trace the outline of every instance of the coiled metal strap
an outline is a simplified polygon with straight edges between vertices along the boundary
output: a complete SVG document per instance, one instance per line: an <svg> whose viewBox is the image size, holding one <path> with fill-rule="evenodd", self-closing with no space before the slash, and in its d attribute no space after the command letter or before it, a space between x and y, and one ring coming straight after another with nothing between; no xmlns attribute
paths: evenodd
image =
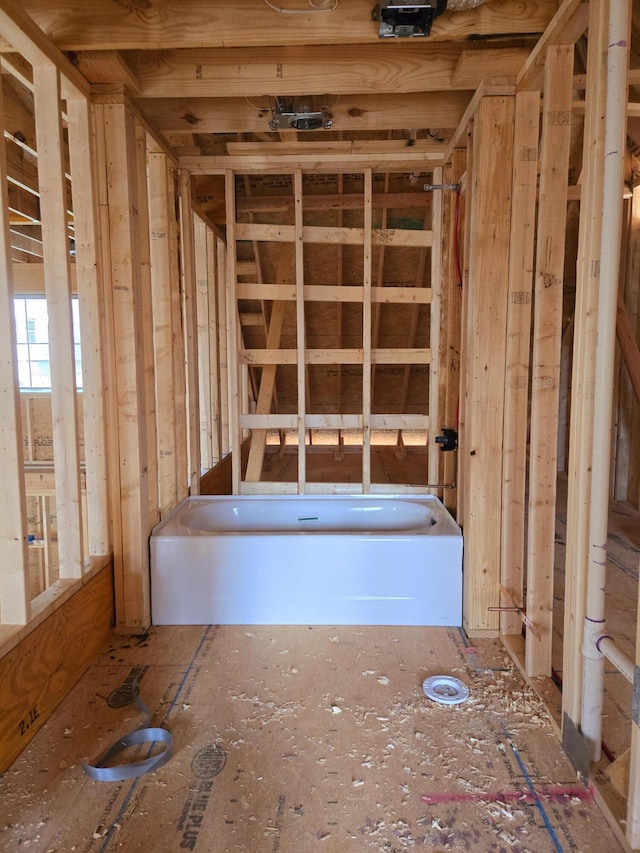
<svg viewBox="0 0 640 853"><path fill-rule="evenodd" d="M150 717L149 709L139 697L137 679L132 684L132 700L145 716L143 724L138 728L116 741L93 765L82 760L83 769L88 776L97 781L119 781L135 778L157 769L169 761L172 755L173 747L172 735L165 729L158 727L149 727ZM165 744L166 748L160 752L143 760L108 766L112 759L130 746L145 744Z"/></svg>

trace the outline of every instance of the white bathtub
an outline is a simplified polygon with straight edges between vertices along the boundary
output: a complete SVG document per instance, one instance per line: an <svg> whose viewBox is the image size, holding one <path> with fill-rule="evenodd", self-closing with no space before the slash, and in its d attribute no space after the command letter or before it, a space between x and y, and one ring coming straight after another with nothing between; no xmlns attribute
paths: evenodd
<svg viewBox="0 0 640 853"><path fill-rule="evenodd" d="M187 498L155 527L150 538L152 623L157 624L339 624L460 626L461 622L462 584L462 532L440 501L432 495L302 496L251 496L207 496Z"/></svg>

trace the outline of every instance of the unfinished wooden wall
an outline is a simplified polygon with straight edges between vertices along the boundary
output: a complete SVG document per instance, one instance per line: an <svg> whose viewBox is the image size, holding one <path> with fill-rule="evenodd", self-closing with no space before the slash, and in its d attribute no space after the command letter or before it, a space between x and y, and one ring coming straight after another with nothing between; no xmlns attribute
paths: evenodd
<svg viewBox="0 0 640 853"><path fill-rule="evenodd" d="M468 634L497 633L499 622L498 614L487 609L499 602L502 507L501 503L507 306L512 185L511 172L503 164L513 162L514 106L513 94L480 97L474 112L471 151L467 161L467 200L466 213L469 231L468 278L463 287L465 357L464 393L461 399L460 467L464 470L461 520L466 544L464 555L464 623Z"/></svg>
<svg viewBox="0 0 640 853"><path fill-rule="evenodd" d="M242 180L231 171L227 177L227 240L236 250L227 254L227 299L237 310L227 316L231 447L239 447L245 430L251 430L252 442L246 475L243 479L238 458L234 474L235 493L381 491L386 487L371 481L371 450L373 433L401 434L405 430L419 430L433 440L438 422L439 389L447 374L439 371L441 248L441 200L424 202L430 213L422 228L385 228L388 208L384 203L384 190L389 188L389 176L376 174L375 187L371 168L360 175L331 175L329 165L318 175L306 175L300 170L270 179L279 203L269 206L252 202L254 177ZM307 472L306 453L314 433L331 435L339 448L344 434L353 433L361 450L361 484L314 482ZM296 447L295 474L289 483L271 482L262 473L267 433L291 435L290 446ZM387 328L391 305L397 313L403 305L407 320L394 339ZM339 189L349 194L349 204L335 216L326 188ZM250 370L255 411L247 412L247 395L243 388L242 368ZM432 482L439 482L439 457L431 452ZM408 263L409 279L401 280L400 268ZM432 360L432 341L435 345L436 361ZM388 395L401 389L395 401Z"/></svg>
<svg viewBox="0 0 640 853"><path fill-rule="evenodd" d="M206 269L206 237L196 242L188 179L150 133L123 92L94 98L95 132L103 242L103 258L110 385L109 403L110 481L117 484L112 494L117 625L141 632L150 625L148 538L154 524L188 494L199 493L201 458L197 273L198 269ZM216 281L205 272L206 283L215 296ZM201 328L200 350L212 345ZM213 417L210 406L203 414L208 425ZM214 446L209 442L208 457L212 458Z"/></svg>

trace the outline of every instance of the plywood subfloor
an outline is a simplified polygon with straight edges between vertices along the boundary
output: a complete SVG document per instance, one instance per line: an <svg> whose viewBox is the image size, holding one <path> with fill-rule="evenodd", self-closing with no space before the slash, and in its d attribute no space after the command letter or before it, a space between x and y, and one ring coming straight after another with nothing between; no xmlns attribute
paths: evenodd
<svg viewBox="0 0 640 853"><path fill-rule="evenodd" d="M181 851L281 853L386 851L392 853L408 850L541 853L563 851L618 853L620 849L588 791L578 785L540 702L517 674L498 641L481 640L472 648L458 629L351 627L155 627L144 638L115 638L0 782L0 849L10 851ZM134 781L107 783L92 781L81 770L80 759L96 757L117 738L141 723L141 714L127 701L130 681L140 675L140 694L152 711L154 723L172 730L176 755L160 770ZM470 700L458 706L440 706L423 696L422 680L433 674L450 674L464 680L470 689Z"/></svg>

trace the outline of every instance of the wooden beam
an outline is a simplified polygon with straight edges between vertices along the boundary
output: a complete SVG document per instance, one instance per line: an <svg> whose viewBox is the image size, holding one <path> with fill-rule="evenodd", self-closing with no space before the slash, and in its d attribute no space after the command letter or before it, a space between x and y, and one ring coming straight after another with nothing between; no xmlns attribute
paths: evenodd
<svg viewBox="0 0 640 853"><path fill-rule="evenodd" d="M589 32L587 66L587 107L584 130L584 155L579 225L569 444L566 550L562 709L576 727L580 727L582 697L583 631L586 608L586 575L588 559L594 398L596 331L601 243L603 176L605 155L604 146L604 119L606 112L606 67L609 0L603 0L595 4L589 3Z"/></svg>
<svg viewBox="0 0 640 853"><path fill-rule="evenodd" d="M23 0L25 8L35 23L63 51L97 50L161 50L172 44L173 48L260 46L277 42L284 45L378 43L378 28L371 20L371 0L349 0L336 14L306 10L306 14L278 14L260 0L243 0L242 15L238 15L238 5L232 0L217 0L214 6L207 0L192 0L187 7L179 6L180 15L170 14L176 7L167 0L159 0L142 15L134 15L129 7L101 0L88 6L81 0ZM555 0L503 0L498 4L489 3L463 12L445 13L435 20L429 42L459 40L465 42L471 34L477 38L503 33L528 35L543 31L558 7Z"/></svg>
<svg viewBox="0 0 640 853"><path fill-rule="evenodd" d="M330 102L329 111L332 117L333 127L342 131L390 130L400 127L452 128L457 126L468 104L472 91L464 91L411 93L342 94L337 102ZM139 101L141 109L150 122L162 132L215 133L267 133L272 115L268 99L217 97L205 96L195 98L146 98Z"/></svg>
<svg viewBox="0 0 640 853"><path fill-rule="evenodd" d="M432 288L381 286L371 288L371 302L381 304L429 304L432 300ZM364 298L363 286L341 285L305 285L304 290L305 301L322 302L362 302ZM249 299L295 301L295 285L281 284L238 283L237 290L239 299Z"/></svg>
<svg viewBox="0 0 640 853"><path fill-rule="evenodd" d="M429 364L431 356L430 349L417 347L411 348L403 348L371 349L371 364ZM312 364L362 364L364 359L363 349L353 348L342 348L340 349L306 349L305 354L305 363ZM239 353L240 363L262 365L297 364L297 349L241 349Z"/></svg>
<svg viewBox="0 0 640 853"><path fill-rule="evenodd" d="M231 156L269 156L275 154L279 155L296 156L300 154L322 156L328 153L346 155L360 154L373 155L390 155L405 152L407 148L411 148L412 153L419 153L441 157L445 146L432 140L419 139L414 141L412 145L408 145L407 140L356 140L352 141L330 140L323 142L313 142L299 141L294 143L276 142L256 142L226 143L227 153Z"/></svg>
<svg viewBox="0 0 640 853"><path fill-rule="evenodd" d="M111 473L114 528L114 559L117 624L123 628L142 632L150 625L150 609L148 537L151 531L147 472L147 439L143 339L145 320L141 313L139 270L140 265L136 160L135 117L124 104L96 105L100 203L102 214L102 234L109 238L105 250L105 288L114 344L112 356L112 399L114 406L109 412L111 448L115 464Z"/></svg>
<svg viewBox="0 0 640 853"><path fill-rule="evenodd" d="M153 336L147 319L153 315L152 287L151 280L150 230L149 223L150 216L147 153L147 133L144 126L136 121L135 130L135 172L138 184L137 191L137 214L139 265L138 271L139 285L140 311L143 319L142 350L139 356L143 362L145 390L144 395L146 410L145 414L147 459L146 471L149 500L149 522L152 527L160 520L158 489L157 418L163 416L157 411L155 387L155 362Z"/></svg>
<svg viewBox="0 0 640 853"><path fill-rule="evenodd" d="M502 525L501 584L518 602L522 602L524 588L525 496L528 441L528 413L532 291L538 160L538 144L540 117L540 95L536 91L517 93L515 100L514 160L513 169L513 197L509 265L504 436L504 471L502 495L503 517ZM501 634L521 634L522 621L518 613L505 611L500 614Z"/></svg>
<svg viewBox="0 0 640 853"><path fill-rule="evenodd" d="M329 194L305 195L304 200L305 211L354 210L362 209L362 195L357 193L348 193L344 194L333 193ZM383 193L373 193L372 200L372 208L385 210L390 209L404 210L411 209L424 209L428 204L428 195L421 189L413 192ZM284 212L293 209L291 196L263 196L257 197L237 198L237 212Z"/></svg>
<svg viewBox="0 0 640 853"><path fill-rule="evenodd" d="M474 50L463 50L459 58L452 75L452 88L457 89L465 88L474 90L480 85L483 79L487 77L488 68L492 77L509 77L517 75L530 54L530 51L524 48L500 49L491 49L483 48Z"/></svg>
<svg viewBox="0 0 640 853"><path fill-rule="evenodd" d="M442 297L443 284L442 265L442 250L443 246L442 233L444 204L443 199L444 191L433 191L431 206L431 227L434 237L431 258L430 278L432 294L432 302L429 317L429 345L434 356L431 360L429 372L429 397L428 408L430 423L437 427L441 424L440 403L443 397L442 384L449 379L442 375L442 364L439 356L441 349L441 336L443 332ZM431 434L428 437L428 483L440 483L441 455L440 448L435 442L435 436ZM434 185L443 185L443 168L434 171L433 180ZM405 388L403 394L404 401L410 379L410 372L405 368ZM421 269L420 280L424 274L425 253L422 253L419 265ZM417 324L417 311L414 307L414 317ZM422 283L418 278L416 283L419 287Z"/></svg>
<svg viewBox="0 0 640 853"><path fill-rule="evenodd" d="M372 365L374 364L372 346L372 307L371 303L373 230L372 225L372 175L371 170L366 170L364 174L364 209L363 278L363 307L362 312L363 334L362 410L363 415L362 438L362 490L364 494L370 493L371 485L371 428L372 392Z"/></svg>
<svg viewBox="0 0 640 853"><path fill-rule="evenodd" d="M220 319L218 300L218 284L217 247L219 237L211 228L207 227L206 234L206 266L209 309L209 361L210 371L209 382L210 386L212 429L212 465L217 464L221 458L221 417L220 400L221 396L220 377L220 353L219 349Z"/></svg>
<svg viewBox="0 0 640 853"><path fill-rule="evenodd" d="M273 46L256 48L194 49L186 53L175 50L163 50L162 63L149 63L148 57L141 55L132 57L131 68L141 84L141 98L210 96L212 88L225 92L227 97L247 97L253 99L266 96L324 95L328 92L351 94L376 94L380 92L425 92L450 90L452 75L462 50L456 45L432 43L427 53L422 44L409 43L403 45L403 51L382 49L380 45L351 45L348 51L338 53L333 45Z"/></svg>
<svg viewBox="0 0 640 853"><path fill-rule="evenodd" d="M177 418L174 367L174 349L181 351L182 330L173 326L172 289L177 286L176 272L171 263L171 246L169 224L170 212L173 213L174 197L169 165L165 154L154 149L147 152L151 276L153 307L152 321L155 358L156 390L156 403L158 411L162 413L162 427L157 433L158 481L158 504L161 518L165 516L178 502L178 482L180 475L177 465Z"/></svg>
<svg viewBox="0 0 640 853"><path fill-rule="evenodd" d="M455 149L467 147L467 129L475 114L482 99L489 96L500 97L507 97L515 94L515 78L505 78L496 80L491 77L483 81L471 99L454 133L449 141L444 157L444 163L450 162Z"/></svg>
<svg viewBox="0 0 640 853"><path fill-rule="evenodd" d="M461 365L461 329L463 244L462 223L464 219L464 198L462 189L454 193L445 193L442 232L443 249L441 299L441 333L439 354L442 398L440 402L441 421L437 424L432 424L433 431L443 427L457 430L459 426L459 412ZM466 167L466 151L457 150L452 153L452 162L443 170L443 182L459 186ZM459 453L444 452L440 483L456 483ZM442 498L448 509L454 511L456 517L461 517L458 511L458 489L446 489ZM436 438L432 432L431 439Z"/></svg>
<svg viewBox="0 0 640 853"><path fill-rule="evenodd" d="M227 374L230 447L232 454L232 494L239 494L242 477L240 454L237 452L241 445L239 382L240 369L238 355L239 346L238 335L236 283L237 283L236 260L236 223L237 219L235 207L235 174L229 169L225 174L225 198L228 247L226 253L225 283L227 356L228 370Z"/></svg>
<svg viewBox="0 0 640 853"><path fill-rule="evenodd" d="M297 433L298 439L297 470L298 494L304 494L306 485L307 474L306 461L306 435L305 418L307 402L307 387L305 366L307 349L304 301L304 284L305 278L303 237L302 174L300 170L296 170L293 177L294 217L296 307L297 416Z"/></svg>
<svg viewBox="0 0 640 853"><path fill-rule="evenodd" d="M140 82L121 55L116 50L107 50L103 51L83 51L76 54L76 68L90 84L123 84L131 94L139 95L141 87Z"/></svg>
<svg viewBox="0 0 640 853"><path fill-rule="evenodd" d="M3 487L0 493L0 541L4 557L3 569L0 573L0 624L27 624L31 614L30 604L29 557L27 545L27 518L25 485L23 472L24 460L18 377L16 335L14 316L14 297L8 213L5 143L3 136L0 140L0 271L0 394L4 404L0 409L0 469L3 473ZM0 88L0 119L3 115L3 94Z"/></svg>
<svg viewBox="0 0 640 853"><path fill-rule="evenodd" d="M82 331L82 349L84 453L86 471L88 555L104 555L111 552L111 539L108 470L106 457L105 370L102 342L105 336L102 271L100 263L100 245L101 237L98 218L96 180L92 140L91 116L88 101L74 98L67 103L68 125L68 141L73 190L74 228L76 259L69 269L71 291L75 293L78 276L81 283L78 294L80 323Z"/></svg>
<svg viewBox="0 0 640 853"><path fill-rule="evenodd" d="M465 421L464 442L461 448L465 490L462 520L466 541L474 545L464 550L463 618L465 627L470 635L497 633L499 622L498 614L487 609L499 603L502 470L504 391L509 248L512 198L512 171L504 166L513 162L514 97L483 97L473 119L473 184L471 191L469 215L471 240L469 248L469 279L467 287L466 364L465 398L461 398Z"/></svg>
<svg viewBox="0 0 640 853"><path fill-rule="evenodd" d="M179 185L181 266L184 300L183 304L184 318L185 352L188 426L189 464L188 479L191 496L199 494L199 485L201 469L200 456L199 374L197 337L195 248L193 214L191 204L191 184L190 175L181 169L178 176Z"/></svg>
<svg viewBox="0 0 640 853"><path fill-rule="evenodd" d="M213 465L213 415L211 393L210 337L212 333L212 322L214 318L210 318L209 281L207 265L207 227L204 221L194 214L194 240L196 315L199 407L200 455L200 469L210 469Z"/></svg>
<svg viewBox="0 0 640 853"><path fill-rule="evenodd" d="M527 615L542 635L542 639L528 634L525 650L525 665L528 676L551 676L556 510L557 447L563 303L563 286L568 175L571 127L571 102L574 49L572 45L551 45L546 54L542 136L540 157L541 165L536 246L535 287L532 368L527 563Z"/></svg>
<svg viewBox="0 0 640 853"><path fill-rule="evenodd" d="M242 174L279 174L300 169L317 173L332 174L359 171L370 168L375 172L412 172L431 171L435 166L442 165L444 159L442 155L419 153L415 155L410 147L396 154L378 155L355 154L348 156L338 154L316 155L269 155L246 157L233 157L213 155L207 156L196 156L192 155L180 157L180 166L194 175L208 175L221 174L230 169Z"/></svg>
<svg viewBox="0 0 640 853"><path fill-rule="evenodd" d="M621 296L618 299L616 326L617 337L624 360L637 400L640 401L640 350L630 320L625 304Z"/></svg>
<svg viewBox="0 0 640 853"><path fill-rule="evenodd" d="M362 245L365 237L365 230L361 228L342 228L327 226L302 226L302 241L309 243L337 243L347 245ZM433 237L432 232L414 229L373 229L372 234L373 245L382 245L427 247L431 246ZM236 226L236 240L249 240L291 242L294 234L294 225L282 225L239 223Z"/></svg>
<svg viewBox="0 0 640 853"><path fill-rule="evenodd" d="M554 45L573 45L580 38L587 28L589 15L589 0L563 0L562 4L555 14L531 53L517 77L517 87L518 91L538 89L542 88L546 59L546 54L549 48Z"/></svg>
<svg viewBox="0 0 640 853"><path fill-rule="evenodd" d="M59 72L54 65L34 65L36 124L39 158L45 286L50 327L56 331L49 339L49 354L51 366L51 399L53 426L54 458L56 462L56 509L58 517L58 541L60 577L80 577L83 571L82 512L80 494L80 438L78 418L74 345L71 309L71 291L63 133L60 109L61 92Z"/></svg>

